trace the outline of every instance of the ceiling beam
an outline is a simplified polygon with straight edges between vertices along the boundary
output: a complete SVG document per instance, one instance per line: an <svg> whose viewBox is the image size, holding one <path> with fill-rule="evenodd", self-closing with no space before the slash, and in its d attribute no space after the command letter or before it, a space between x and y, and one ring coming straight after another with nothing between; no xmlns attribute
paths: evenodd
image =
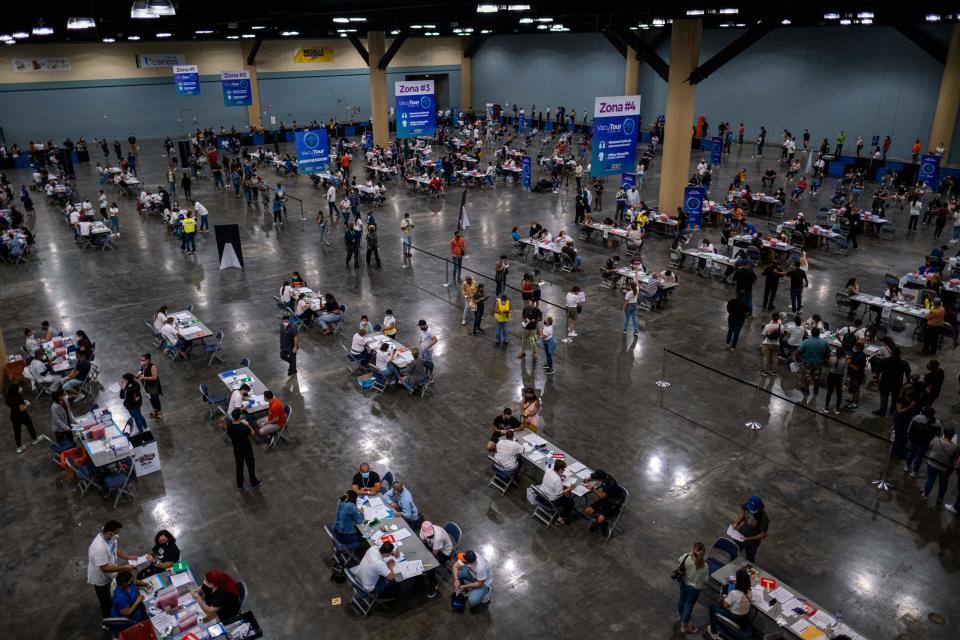
<svg viewBox="0 0 960 640"><path fill-rule="evenodd" d="M486 41L488 36L480 34L471 34L469 41L463 52L463 58L472 58Z"/></svg>
<svg viewBox="0 0 960 640"><path fill-rule="evenodd" d="M258 52L261 46L263 41L263 37L258 34L255 39L247 56L246 62L247 66L253 66Z"/></svg>
<svg viewBox="0 0 960 640"><path fill-rule="evenodd" d="M670 37L670 26L668 25L660 30L657 34L646 43L649 49L656 51L659 47L662 44ZM643 57L641 52L637 49L636 54L636 59L643 62Z"/></svg>
<svg viewBox="0 0 960 640"><path fill-rule="evenodd" d="M627 54L627 46L618 36L607 29L604 29L602 33L613 47L617 50L622 57L626 58Z"/></svg>
<svg viewBox="0 0 960 640"><path fill-rule="evenodd" d="M657 53L654 48L642 40L635 34L629 31L617 30L615 32L620 39L637 52L638 60L641 60L652 68L664 81L668 81L669 77L669 66Z"/></svg>
<svg viewBox="0 0 960 640"><path fill-rule="evenodd" d="M687 81L694 85L701 82L774 29L776 24L774 20L763 20L751 28L705 62L692 71Z"/></svg>
<svg viewBox="0 0 960 640"><path fill-rule="evenodd" d="M349 33L347 38L351 43L364 61L369 67L369 56L368 51L355 33Z"/></svg>
<svg viewBox="0 0 960 640"><path fill-rule="evenodd" d="M390 46L386 51L380 60L377 66L378 70L385 70L409 35L406 30L402 30L392 41Z"/></svg>
<svg viewBox="0 0 960 640"><path fill-rule="evenodd" d="M904 36L934 58L942 65L946 65L947 53L947 47L943 44L933 39L914 25L902 24L895 24L894 27Z"/></svg>

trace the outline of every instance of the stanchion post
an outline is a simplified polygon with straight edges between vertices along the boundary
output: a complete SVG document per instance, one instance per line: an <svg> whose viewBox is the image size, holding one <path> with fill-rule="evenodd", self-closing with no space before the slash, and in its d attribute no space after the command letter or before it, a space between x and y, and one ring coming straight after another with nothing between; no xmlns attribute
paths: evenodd
<svg viewBox="0 0 960 640"><path fill-rule="evenodd" d="M659 406L663 407L663 391L669 388L671 384L666 378L666 366L667 350L663 349L662 365L661 370L661 376L655 383L658 388Z"/></svg>
<svg viewBox="0 0 960 640"><path fill-rule="evenodd" d="M449 267L449 261L444 260L445 268L445 282L441 285L446 288L450 286Z"/></svg>
<svg viewBox="0 0 960 640"><path fill-rule="evenodd" d="M746 422L745 426L750 429L756 431L762 429L763 425L760 421L759 417L760 405L759 399L760 395L760 386L758 383L755 388L753 419Z"/></svg>
<svg viewBox="0 0 960 640"><path fill-rule="evenodd" d="M892 458L893 442L891 442L881 476L878 480L873 480L871 484L881 491L888 491L893 489L893 485L886 480Z"/></svg>

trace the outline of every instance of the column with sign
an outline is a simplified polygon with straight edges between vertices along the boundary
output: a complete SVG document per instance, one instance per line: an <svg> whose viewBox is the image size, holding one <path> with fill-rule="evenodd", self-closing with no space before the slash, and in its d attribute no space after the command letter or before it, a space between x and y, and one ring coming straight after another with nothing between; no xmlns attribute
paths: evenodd
<svg viewBox="0 0 960 640"><path fill-rule="evenodd" d="M228 107L239 106L248 106L252 104L252 93L250 75L249 71L245 70L238 71L225 71L221 72L221 81L224 100L224 106Z"/></svg>
<svg viewBox="0 0 960 640"><path fill-rule="evenodd" d="M532 173L532 161L529 155L524 155L521 160L521 185L523 190L527 191L531 191Z"/></svg>
<svg viewBox="0 0 960 640"><path fill-rule="evenodd" d="M432 136L436 130L436 109L433 80L395 82L396 118L396 126L397 138L410 138Z"/></svg>
<svg viewBox="0 0 960 640"><path fill-rule="evenodd" d="M198 69L197 65L174 65L172 66L177 96L195 96L200 95L200 89Z"/></svg>
<svg viewBox="0 0 960 640"><path fill-rule="evenodd" d="M599 97L595 99L590 175L594 177L616 175L632 171L636 165L637 139L639 127L640 96L620 96L618 97Z"/></svg>

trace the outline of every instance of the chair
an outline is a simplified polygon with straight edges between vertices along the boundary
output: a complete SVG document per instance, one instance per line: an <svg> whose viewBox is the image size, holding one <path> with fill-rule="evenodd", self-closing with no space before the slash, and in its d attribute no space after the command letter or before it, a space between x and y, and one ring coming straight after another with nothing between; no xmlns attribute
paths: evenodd
<svg viewBox="0 0 960 640"><path fill-rule="evenodd" d="M95 363L91 362L90 369L86 378L79 387L82 392L89 395L93 394L99 386L99 368Z"/></svg>
<svg viewBox="0 0 960 640"><path fill-rule="evenodd" d="M289 445L291 442L288 437L287 433L293 410L290 405L285 405L283 409L285 417L284 426L278 431L272 434L267 448L273 448L281 442L285 442Z"/></svg>
<svg viewBox="0 0 960 640"><path fill-rule="evenodd" d="M346 355L348 366L348 370L351 374L355 374L359 372L363 365L362 364L359 357L351 352L344 344L340 344Z"/></svg>
<svg viewBox="0 0 960 640"><path fill-rule="evenodd" d="M218 407L228 402L228 398L226 392L218 392L210 393L206 384L200 384L199 389L202 399L207 405L207 409L208 419L212 419Z"/></svg>
<svg viewBox="0 0 960 640"><path fill-rule="evenodd" d="M344 324L343 319L345 317L346 309L346 305L340 304L341 315L341 320L337 322L336 321L334 334L337 335L343 336L342 325Z"/></svg>
<svg viewBox="0 0 960 640"><path fill-rule="evenodd" d="M492 475L488 486L494 486L503 496L508 491L510 487L516 483L516 479L517 469L511 471L506 469L501 465L497 461L493 455L488 455L491 465Z"/></svg>
<svg viewBox="0 0 960 640"><path fill-rule="evenodd" d="M671 267L678 269L681 267L684 261L684 257L681 252L675 249L670 249L670 255Z"/></svg>
<svg viewBox="0 0 960 640"><path fill-rule="evenodd" d="M282 301L279 296L272 296L275 302L278 309L286 311L287 305L283 302Z"/></svg>
<svg viewBox="0 0 960 640"><path fill-rule="evenodd" d="M127 420L121 428L122 433L128 436L133 433L133 429L135 425L133 418L132 417L127 419Z"/></svg>
<svg viewBox="0 0 960 640"><path fill-rule="evenodd" d="M375 332L381 332L383 328L381 324L380 323L376 323L373 327Z"/></svg>
<svg viewBox="0 0 960 640"><path fill-rule="evenodd" d="M443 525L443 529L447 532L452 541L453 547L451 558L456 557L462 536L462 529L455 523L449 522Z"/></svg>
<svg viewBox="0 0 960 640"><path fill-rule="evenodd" d="M739 557L740 549L736 542L729 538L722 536L717 538L707 555L707 561L708 569L711 574Z"/></svg>
<svg viewBox="0 0 960 640"><path fill-rule="evenodd" d="M105 475L104 480L104 487L107 491L105 498L109 496L112 491L116 491L116 497L114 503L114 508L116 508L120 499L124 494L134 498L137 494L130 486L130 481L134 471L133 458L126 458L121 462L129 467L127 472L110 472Z"/></svg>
<svg viewBox="0 0 960 640"><path fill-rule="evenodd" d="M365 619L378 601L379 594L366 591L354 574L352 569L346 569L345 574L354 592L351 603L355 605L361 613Z"/></svg>
<svg viewBox="0 0 960 640"><path fill-rule="evenodd" d="M357 562L357 551L362 547L362 540L350 543L344 543L339 540L327 524L323 524L324 530L330 539L333 545L333 551L331 555L331 560L346 572L347 568L350 562Z"/></svg>
<svg viewBox="0 0 960 640"><path fill-rule="evenodd" d="M189 304L186 309L186 311L192 313L194 306L193 304Z"/></svg>
<svg viewBox="0 0 960 640"><path fill-rule="evenodd" d="M746 248L747 255L753 266L757 266L762 261L762 255L760 251L757 247L751 245Z"/></svg>
<svg viewBox="0 0 960 640"><path fill-rule="evenodd" d="M535 494L535 507L531 517L535 518L545 525L548 529L559 515L557 508L553 505L536 485L530 485Z"/></svg>
<svg viewBox="0 0 960 640"><path fill-rule="evenodd" d="M790 235L790 244L794 247L802 249L804 248L806 243L806 239L803 233L795 232Z"/></svg>
<svg viewBox="0 0 960 640"><path fill-rule="evenodd" d="M134 620L128 617L119 616L115 617L107 617L102 619L102 626L104 630L108 632L114 637L118 637L120 633L136 624Z"/></svg>
<svg viewBox="0 0 960 640"><path fill-rule="evenodd" d="M392 485L394 481L394 477L391 471L387 470L381 478L381 484L380 493L383 494L392 489Z"/></svg>
<svg viewBox="0 0 960 640"><path fill-rule="evenodd" d="M828 242L828 247L831 252L841 255L846 255L851 247L849 243L844 237L836 237L830 239Z"/></svg>
<svg viewBox="0 0 960 640"><path fill-rule="evenodd" d="M779 233L779 226L776 222L770 221L768 224L768 233L775 235Z"/></svg>
<svg viewBox="0 0 960 640"><path fill-rule="evenodd" d="M656 299L652 296L644 294L641 289L637 304L639 309L646 311L651 311L655 307Z"/></svg>
<svg viewBox="0 0 960 640"><path fill-rule="evenodd" d="M90 486L99 486L96 480L96 467L91 463L87 463L79 467L71 456L64 456L62 459L66 462L67 466L74 472L78 481L77 489L80 491L81 496L85 495ZM59 465L59 456L57 459Z"/></svg>
<svg viewBox="0 0 960 640"><path fill-rule="evenodd" d="M850 310L853 305L851 301L849 296L841 292L837 292L835 298L838 311L842 311L845 309Z"/></svg>
<svg viewBox="0 0 960 640"><path fill-rule="evenodd" d="M629 491L620 484L624 497L619 510L613 518L608 520L609 524L606 539L608 540L613 536L615 532L624 533L625 531L619 524L620 519L626 508L629 497Z"/></svg>
<svg viewBox="0 0 960 640"><path fill-rule="evenodd" d="M528 245L519 241L513 241L512 246L512 254L519 257L524 258L525 256L526 249Z"/></svg>
<svg viewBox="0 0 960 640"><path fill-rule="evenodd" d="M566 254L561 252L562 253L558 253L560 268L561 272L572 273L574 269L574 263L572 259Z"/></svg>
<svg viewBox="0 0 960 640"><path fill-rule="evenodd" d="M722 612L715 616L716 627L720 638L727 640L752 640L753 636L753 630L752 626L748 626L746 630L742 629Z"/></svg>
<svg viewBox="0 0 960 640"><path fill-rule="evenodd" d="M239 592L239 596L240 608L242 608L245 600L248 594L248 590L246 585L243 580L238 580L237 584Z"/></svg>
<svg viewBox="0 0 960 640"><path fill-rule="evenodd" d="M224 335L222 331L218 331L215 337L217 342L213 344L203 344L204 354L210 354L207 366L209 367L212 363L214 359L216 359L222 362L223 361L220 354L221 352Z"/></svg>
<svg viewBox="0 0 960 640"><path fill-rule="evenodd" d="M240 362L240 366L243 367L249 367L251 363L251 361L248 357L244 357Z"/></svg>

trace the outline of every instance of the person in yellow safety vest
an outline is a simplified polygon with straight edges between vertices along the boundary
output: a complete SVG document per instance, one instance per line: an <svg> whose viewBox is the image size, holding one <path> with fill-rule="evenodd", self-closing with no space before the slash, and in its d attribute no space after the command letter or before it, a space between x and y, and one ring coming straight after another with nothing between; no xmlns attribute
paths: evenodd
<svg viewBox="0 0 960 640"><path fill-rule="evenodd" d="M185 218L182 221L182 235L181 250L189 254L196 254L195 241L194 240L197 228L196 220L193 216L192 212L188 211Z"/></svg>
<svg viewBox="0 0 960 640"><path fill-rule="evenodd" d="M511 315L511 304L506 293L504 291L495 302L494 307L494 316L496 324L496 346L502 344L506 345L508 341L508 332L507 328Z"/></svg>

